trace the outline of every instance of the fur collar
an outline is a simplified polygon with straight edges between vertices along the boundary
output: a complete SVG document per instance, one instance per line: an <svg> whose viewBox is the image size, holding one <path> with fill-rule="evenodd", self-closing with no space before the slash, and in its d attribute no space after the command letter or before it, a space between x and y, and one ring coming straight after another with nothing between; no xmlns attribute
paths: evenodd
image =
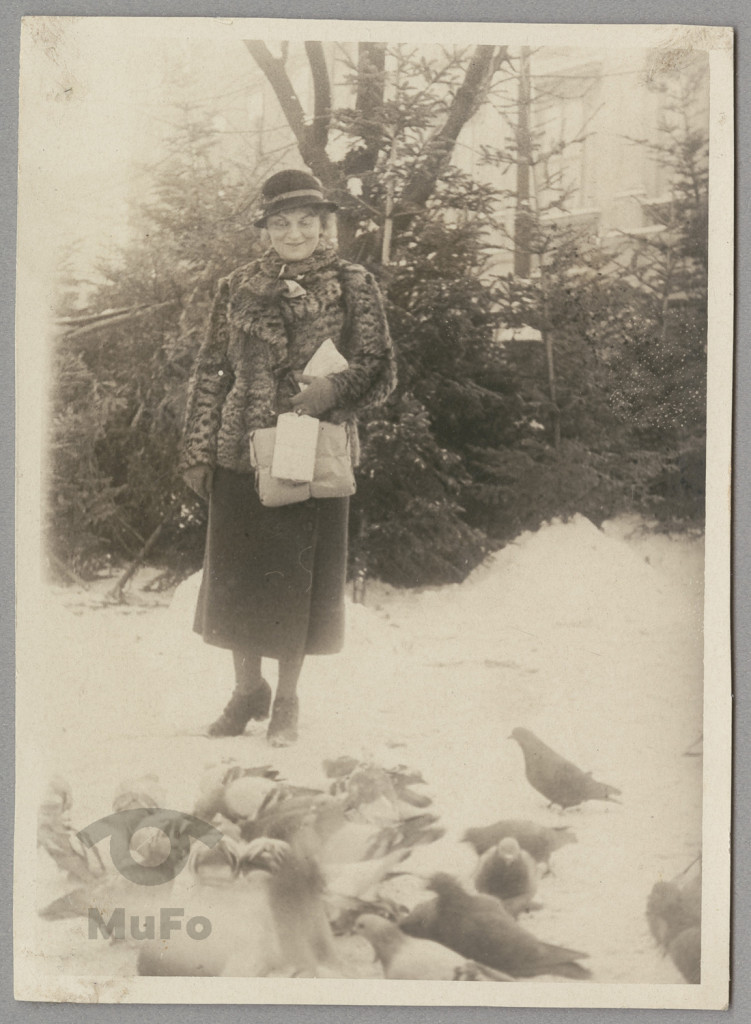
<svg viewBox="0 0 751 1024"><path fill-rule="evenodd" d="M293 299L295 321L313 320L321 313L321 302L316 292L338 276L340 262L336 251L328 245L321 244L307 259L286 264L273 249L268 250L261 258L233 273L230 279L230 299L229 318L242 330L247 344L256 345L260 343L268 348L272 364L275 369L286 365L288 342L282 310L282 301L290 298L290 292L285 282L295 280L304 291Z"/></svg>

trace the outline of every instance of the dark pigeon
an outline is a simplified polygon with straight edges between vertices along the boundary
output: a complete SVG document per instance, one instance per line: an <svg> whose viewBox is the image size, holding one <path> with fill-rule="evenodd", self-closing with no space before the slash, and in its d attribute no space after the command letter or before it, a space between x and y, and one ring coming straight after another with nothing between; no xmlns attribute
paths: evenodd
<svg viewBox="0 0 751 1024"><path fill-rule="evenodd" d="M530 908L537 888L540 871L537 864L530 854L522 849L515 837L505 837L496 845L483 854L474 873L474 883L478 892L488 894L501 900L506 910L515 917Z"/></svg>
<svg viewBox="0 0 751 1024"><path fill-rule="evenodd" d="M580 979L590 978L590 972L577 962L588 954L540 941L517 923L498 900L491 896L469 894L450 874L438 873L429 880L428 887L437 894L436 898L419 905L400 923L401 930L415 937L430 939L446 946L467 958L515 977L530 977L548 974Z"/></svg>
<svg viewBox="0 0 751 1024"><path fill-rule="evenodd" d="M684 930L701 924L701 878L697 877L682 888L676 881L659 881L654 885L647 902L647 916L651 932L658 943L666 949L674 938Z"/></svg>
<svg viewBox="0 0 751 1024"><path fill-rule="evenodd" d="M488 826L468 828L463 836L463 841L469 842L480 856L503 839L509 837L515 838L521 848L529 853L537 863L548 867L552 853L566 844L577 842L577 837L568 826L550 827L542 826L527 820L507 819Z"/></svg>
<svg viewBox="0 0 751 1024"><path fill-rule="evenodd" d="M447 980L498 981L509 982L515 980L507 975L466 959L452 950L436 942L407 935L395 924L379 916L365 913L359 917L355 925L355 931L370 942L382 966L385 978L401 980Z"/></svg>
<svg viewBox="0 0 751 1024"><path fill-rule="evenodd" d="M684 930L675 937L668 946L667 951L676 966L688 983L698 985L701 981L701 929L698 925Z"/></svg>
<svg viewBox="0 0 751 1024"><path fill-rule="evenodd" d="M599 800L608 801L622 792L618 788L596 781L590 773L586 773L554 751L527 729L516 727L510 735L520 746L524 755L526 776L531 786L548 799L551 805L557 805L563 808L577 806L588 800Z"/></svg>
<svg viewBox="0 0 751 1024"><path fill-rule="evenodd" d="M646 914L651 932L660 947L669 955L688 983L700 983L701 953L701 899L702 895L701 866L699 859L687 869L671 881L658 881L653 887L648 898Z"/></svg>

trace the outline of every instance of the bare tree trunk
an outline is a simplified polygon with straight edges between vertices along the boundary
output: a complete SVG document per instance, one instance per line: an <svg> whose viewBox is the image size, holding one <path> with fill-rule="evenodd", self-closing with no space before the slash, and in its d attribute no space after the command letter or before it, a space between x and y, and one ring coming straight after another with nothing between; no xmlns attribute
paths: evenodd
<svg viewBox="0 0 751 1024"><path fill-rule="evenodd" d="M313 79L314 91L314 117L311 134L311 142L316 151L325 151L328 144L331 115L331 91L328 70L321 42L307 41L304 44Z"/></svg>
<svg viewBox="0 0 751 1024"><path fill-rule="evenodd" d="M367 564L363 555L364 544L368 529L368 522L366 510L362 509L358 529L358 542L352 581L353 603L358 604L365 604L368 576Z"/></svg>
<svg viewBox="0 0 751 1024"><path fill-rule="evenodd" d="M381 262L384 266L389 264L390 260L393 229L393 183L388 183L387 188L385 216L383 230L381 258Z"/></svg>
<svg viewBox="0 0 751 1024"><path fill-rule="evenodd" d="M394 177L394 165L396 160L397 144L396 133L391 139L385 175L385 203L382 241L381 262L384 266L389 264L391 256L391 251L394 221L393 220L395 184Z"/></svg>
<svg viewBox="0 0 751 1024"><path fill-rule="evenodd" d="M383 142L382 116L385 84L385 71L386 45L382 43L360 43L358 47L358 57L356 109L360 126L359 132L365 145L349 151L344 160L344 170L347 175L360 175L369 173L375 168Z"/></svg>
<svg viewBox="0 0 751 1024"><path fill-rule="evenodd" d="M529 278L531 270L531 212L529 207L530 199L530 168L532 157L532 151L530 125L530 106L531 100L529 66L529 47L522 47L521 53L518 95L517 150L517 191L514 236L514 274L520 277Z"/></svg>
<svg viewBox="0 0 751 1024"><path fill-rule="evenodd" d="M557 402L556 377L555 370L553 336L548 328L541 331L545 348L548 379L548 386L551 405L551 418L553 430L553 442L556 449L560 447L561 436L560 431L560 411Z"/></svg>
<svg viewBox="0 0 751 1024"><path fill-rule="evenodd" d="M553 444L557 450L560 445L560 411L557 401L557 384L555 366L554 338L549 319L548 288L545 261L545 249L538 249L537 254L539 261L540 285L542 304L542 320L541 333L544 346L547 375L548 391L551 407L551 423L553 434ZM537 164L529 161L531 190L530 198L534 200L535 208L534 212L535 217L539 217L539 209L540 191L537 175Z"/></svg>
<svg viewBox="0 0 751 1024"><path fill-rule="evenodd" d="M544 345L548 380L548 390L551 406L551 420L553 431L553 444L557 450L560 446L560 412L557 401L557 387L553 333L550 328L548 317L549 313L548 306L548 295L547 282L544 265L541 260L540 272L541 274L543 326L541 332Z"/></svg>

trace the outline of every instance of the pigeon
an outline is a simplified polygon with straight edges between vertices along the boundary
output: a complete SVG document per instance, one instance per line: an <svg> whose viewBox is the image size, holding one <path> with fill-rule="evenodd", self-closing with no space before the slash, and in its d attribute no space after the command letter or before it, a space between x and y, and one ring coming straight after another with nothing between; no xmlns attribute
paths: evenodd
<svg viewBox="0 0 751 1024"><path fill-rule="evenodd" d="M702 887L701 858L699 855L670 881L660 880L654 885L648 899L646 913L651 932L658 943L665 947L684 929L701 924L701 907Z"/></svg>
<svg viewBox="0 0 751 1024"><path fill-rule="evenodd" d="M404 932L415 937L429 939L444 944L463 956L516 977L530 977L547 974L579 979L589 978L591 973L577 962L589 954L540 941L519 925L495 896L468 894L454 877L439 872L428 881L428 888L437 893L437 898L418 905L399 925Z"/></svg>
<svg viewBox="0 0 751 1024"><path fill-rule="evenodd" d="M471 844L480 856L507 836L511 836L516 839L520 847L531 855L537 863L549 870L549 863L552 853L566 844L577 842L577 837L568 826L550 827L542 826L527 820L507 819L488 826L468 828L461 839Z"/></svg>
<svg viewBox="0 0 751 1024"><path fill-rule="evenodd" d="M688 983L698 983L700 979L701 951L701 908L702 888L700 859L698 859L671 881L658 881L653 887L648 898L646 914L650 930L659 945L671 958Z"/></svg>
<svg viewBox="0 0 751 1024"><path fill-rule="evenodd" d="M216 886L234 884L240 874L239 863L248 845L230 835L225 834L221 840L212 847L208 847L199 842L193 842L183 871L176 879L171 892L176 895L186 889L190 890L197 884Z"/></svg>
<svg viewBox="0 0 751 1024"><path fill-rule="evenodd" d="M404 818L391 824L385 824L381 827L369 849L368 856L373 857L383 856L392 851L399 850L407 850L420 846L430 844L442 838L445 834L445 828L437 824L439 818L433 813L423 813Z"/></svg>
<svg viewBox="0 0 751 1024"><path fill-rule="evenodd" d="M324 898L326 887L324 875L316 857L316 841L310 829L303 828L296 831L288 843L279 840L265 841L269 850L267 861L270 866L269 881L269 901L283 961L294 966L296 974L315 976L320 964L336 965L333 937L327 916ZM257 840L253 855L257 859L264 841Z"/></svg>
<svg viewBox="0 0 751 1024"><path fill-rule="evenodd" d="M515 837L505 837L484 853L480 860L474 875L475 888L481 893L486 893L501 900L507 911L514 917L518 917L521 912L529 909L537 889L539 873L538 865L531 855L521 848Z"/></svg>
<svg viewBox="0 0 751 1024"><path fill-rule="evenodd" d="M352 773L357 768L359 763L357 759L349 755L342 755L334 759L323 759L322 766L327 777L335 780L344 779ZM337 783L332 783L332 791L336 791Z"/></svg>
<svg viewBox="0 0 751 1024"><path fill-rule="evenodd" d="M166 795L157 775L150 773L134 779L127 779L120 783L116 790L112 806L115 812L138 808L156 808L165 806Z"/></svg>
<svg viewBox="0 0 751 1024"><path fill-rule="evenodd" d="M262 809L276 801L286 800L292 796L301 797L312 797L316 794L322 795L320 790L302 789L279 781L279 771L268 765L244 767L234 762L224 762L208 767L201 778L198 796L193 807L193 815L210 823L218 813L235 823L251 819Z"/></svg>
<svg viewBox="0 0 751 1024"><path fill-rule="evenodd" d="M659 944L666 948L673 939L685 929L701 924L701 882L700 878L693 881L683 889L673 881L658 881L653 887L648 899L647 908L647 916L651 932Z"/></svg>
<svg viewBox="0 0 751 1024"><path fill-rule="evenodd" d="M290 837L290 841L264 836L245 842L226 838L214 848L188 861L194 877L181 883L178 893L186 922L192 917L204 917L211 923L211 933L197 942L183 927L171 935L168 943L160 939L147 939L140 944L137 968L140 975L256 977L280 973L316 977L337 967L333 936L324 904L325 883L321 869L309 847L310 835L300 826Z"/></svg>
<svg viewBox="0 0 751 1024"><path fill-rule="evenodd" d="M392 899L380 895L373 899L365 900L358 897L345 896L329 891L324 895L328 919L334 935L338 936L352 934L357 919L366 914L376 915L390 921L396 923L408 914L408 908Z"/></svg>
<svg viewBox="0 0 751 1024"><path fill-rule="evenodd" d="M79 884L90 885L97 882L107 872L99 850L89 848L78 838L77 831L70 824L69 815L72 805L72 796L69 784L60 777L54 777L49 784L38 809L37 832L37 846L45 850L69 880Z"/></svg>
<svg viewBox="0 0 751 1024"><path fill-rule="evenodd" d="M148 976L263 976L288 967L275 925L270 889L270 874L257 871L251 878L229 884L207 884L200 878L181 896L178 906L183 910L182 927L172 932L167 942L159 936L143 938L138 944L137 974ZM187 933L186 923L193 917L205 917L211 924L210 934L198 942Z"/></svg>
<svg viewBox="0 0 751 1024"><path fill-rule="evenodd" d="M402 764L388 770L369 762L360 762L346 755L333 760L325 760L322 765L327 776L333 779L330 788L331 795L345 794L348 808L363 808L379 800L384 800L395 806L404 805L424 809L432 803L431 797L416 792L410 787L415 784L426 784L422 774Z"/></svg>
<svg viewBox="0 0 751 1024"><path fill-rule="evenodd" d="M667 946L667 952L680 972L689 984L699 984L701 980L701 929L698 925L682 930Z"/></svg>
<svg viewBox="0 0 751 1024"><path fill-rule="evenodd" d="M376 915L364 914L359 917L355 925L355 930L369 941L382 965L385 978L393 980L461 980L514 981L512 977L467 959L437 942L405 935L396 924Z"/></svg>
<svg viewBox="0 0 751 1024"><path fill-rule="evenodd" d="M531 786L548 799L551 805L557 805L564 809L578 805L589 800L599 800L608 801L621 794L620 790L610 785L596 781L590 773L586 773L554 751L527 729L516 727L509 737L515 739L520 746L524 755L526 776Z"/></svg>

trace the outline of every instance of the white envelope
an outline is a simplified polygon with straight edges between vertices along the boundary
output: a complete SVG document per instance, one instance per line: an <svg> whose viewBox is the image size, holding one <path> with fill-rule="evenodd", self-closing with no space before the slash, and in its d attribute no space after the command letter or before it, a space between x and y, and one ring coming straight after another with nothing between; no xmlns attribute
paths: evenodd
<svg viewBox="0 0 751 1024"><path fill-rule="evenodd" d="M304 375L317 377L332 374L347 369L349 364L346 358L338 351L331 338L327 338L318 348L306 365L303 371ZM300 384L301 391L308 385Z"/></svg>

